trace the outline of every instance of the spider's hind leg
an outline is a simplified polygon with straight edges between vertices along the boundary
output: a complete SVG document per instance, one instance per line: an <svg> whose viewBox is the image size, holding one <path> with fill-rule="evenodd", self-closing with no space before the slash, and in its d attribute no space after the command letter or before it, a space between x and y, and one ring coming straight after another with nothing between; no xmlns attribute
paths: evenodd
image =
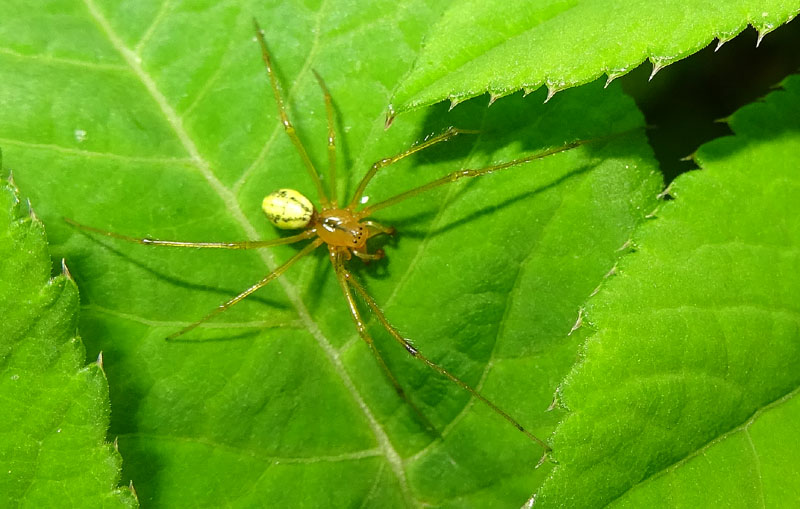
<svg viewBox="0 0 800 509"><path fill-rule="evenodd" d="M392 384L396 392L405 403L407 403L417 417L426 428L437 437L442 436L431 422L422 412L419 408L408 396L386 363L383 357L375 346L374 341L368 331L365 323L358 309L356 301L348 283L348 278L351 277L344 267L341 254L336 254L331 259L337 279L347 302L350 313L360 336L368 346L380 367ZM355 250L356 256L360 256Z"/></svg>
<svg viewBox="0 0 800 509"><path fill-rule="evenodd" d="M535 436L510 415L465 382L426 357L404 337L398 331L387 319L382 311L373 298L369 295L364 287L342 266L336 271L343 273L340 277L361 296L384 328L397 342L401 344L410 355L441 375L449 379L474 397L482 402L534 442L538 444L543 450L543 454L538 466L544 461L551 449L544 441Z"/></svg>

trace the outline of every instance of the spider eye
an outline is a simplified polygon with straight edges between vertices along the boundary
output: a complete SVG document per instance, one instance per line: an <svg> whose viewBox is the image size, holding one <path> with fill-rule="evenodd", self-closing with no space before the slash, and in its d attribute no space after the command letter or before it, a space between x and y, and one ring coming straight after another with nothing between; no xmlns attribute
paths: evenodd
<svg viewBox="0 0 800 509"><path fill-rule="evenodd" d="M311 202L303 195L297 191L292 189L280 189L264 197L262 204L262 209L272 224L281 229L301 229L308 226L314 214L314 208Z"/></svg>

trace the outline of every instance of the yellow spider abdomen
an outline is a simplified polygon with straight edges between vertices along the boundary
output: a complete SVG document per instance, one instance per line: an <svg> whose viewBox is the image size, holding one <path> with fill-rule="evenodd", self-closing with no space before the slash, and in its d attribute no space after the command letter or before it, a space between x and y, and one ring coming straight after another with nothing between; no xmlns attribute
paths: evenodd
<svg viewBox="0 0 800 509"><path fill-rule="evenodd" d="M280 189L271 193L264 198L262 202L262 209L272 224L281 229L302 229L309 225L315 212L312 203L303 195L297 191L292 189Z"/></svg>

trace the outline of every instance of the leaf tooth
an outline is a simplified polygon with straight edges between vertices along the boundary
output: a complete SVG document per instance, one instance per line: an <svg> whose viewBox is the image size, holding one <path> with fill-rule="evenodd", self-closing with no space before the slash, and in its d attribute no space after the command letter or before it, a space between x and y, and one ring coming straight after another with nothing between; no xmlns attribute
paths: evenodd
<svg viewBox="0 0 800 509"><path fill-rule="evenodd" d="M129 481L129 485L128 487L130 491L136 500L138 501L138 495L136 491L132 480Z"/></svg>
<svg viewBox="0 0 800 509"><path fill-rule="evenodd" d="M556 388L553 394L553 398L551 403L546 410L546 411L550 412L557 408L563 409L567 409L566 405L563 403L562 392L562 386L560 383Z"/></svg>
<svg viewBox="0 0 800 509"><path fill-rule="evenodd" d="M662 191L655 197L659 200L667 201L671 200L675 198L673 194L671 192L671 184L670 184Z"/></svg>
<svg viewBox="0 0 800 509"><path fill-rule="evenodd" d="M67 266L64 258L62 258L61 263L62 275L66 277L69 280L74 282L74 280Z"/></svg>
<svg viewBox="0 0 800 509"><path fill-rule="evenodd" d="M38 217L35 212L31 204L30 198L26 200L27 203L28 211L31 221L35 223L40 222Z"/></svg>
<svg viewBox="0 0 800 509"><path fill-rule="evenodd" d="M668 65L668 62L664 59L655 58L651 57L650 59L653 66L651 73L647 81L651 81L658 72Z"/></svg>
<svg viewBox="0 0 800 509"><path fill-rule="evenodd" d="M633 252L637 251L638 248L632 238L630 238L624 242L616 251L616 252L620 252L624 251Z"/></svg>
<svg viewBox="0 0 800 509"><path fill-rule="evenodd" d="M722 117L718 118L713 120L714 124L715 123L729 124L731 116L729 115L730 116ZM781 87L776 87L779 88Z"/></svg>
<svg viewBox="0 0 800 509"><path fill-rule="evenodd" d="M617 275L619 273L617 264L615 263L612 267L603 277L603 279L608 279L613 276Z"/></svg>
<svg viewBox="0 0 800 509"><path fill-rule="evenodd" d="M392 124L396 116L396 113L392 104L389 104L387 110L386 118L385 120L384 129L387 130Z"/></svg>
<svg viewBox="0 0 800 509"><path fill-rule="evenodd" d="M606 70L607 78L604 88L606 88L610 85L612 81L626 74L630 70L627 68L619 68L621 69Z"/></svg>
<svg viewBox="0 0 800 509"><path fill-rule="evenodd" d="M503 96L502 92L498 93L490 92L490 96L488 105L487 107L492 105L495 101Z"/></svg>
<svg viewBox="0 0 800 509"><path fill-rule="evenodd" d="M693 162L699 166L700 166L696 158L696 151L695 151L679 159L681 161L689 161Z"/></svg>
<svg viewBox="0 0 800 509"><path fill-rule="evenodd" d="M575 323L570 330L567 335L569 336L583 325L583 320L584 308L580 307L578 311L578 316ZM554 402L548 410L551 410L556 401L554 396Z"/></svg>
<svg viewBox="0 0 800 509"><path fill-rule="evenodd" d="M119 437L115 437L113 442L112 444L116 452L119 453L118 438Z"/></svg>
<svg viewBox="0 0 800 509"><path fill-rule="evenodd" d="M548 81L546 84L548 91L547 95L544 101L544 104L548 102L552 99L555 94L564 89L564 84L562 83L558 84Z"/></svg>
<svg viewBox="0 0 800 509"><path fill-rule="evenodd" d="M465 99L458 97L454 96L449 96L450 104L448 111L452 111L457 105L461 103Z"/></svg>
<svg viewBox="0 0 800 509"><path fill-rule="evenodd" d="M96 361L95 363L105 374L104 367L103 352L101 351L100 350Z"/></svg>
<svg viewBox="0 0 800 509"><path fill-rule="evenodd" d="M527 96L536 90L539 87L533 86L526 86L524 87L523 88L523 98Z"/></svg>
<svg viewBox="0 0 800 509"><path fill-rule="evenodd" d="M522 509L531 509L534 507L536 499L536 494L534 493L525 503L521 508Z"/></svg>
<svg viewBox="0 0 800 509"><path fill-rule="evenodd" d="M756 27L758 34L756 45L757 49L759 47L762 41L765 36L773 31L777 27L771 23L766 23L760 27ZM764 13L762 15L766 17L767 13Z"/></svg>

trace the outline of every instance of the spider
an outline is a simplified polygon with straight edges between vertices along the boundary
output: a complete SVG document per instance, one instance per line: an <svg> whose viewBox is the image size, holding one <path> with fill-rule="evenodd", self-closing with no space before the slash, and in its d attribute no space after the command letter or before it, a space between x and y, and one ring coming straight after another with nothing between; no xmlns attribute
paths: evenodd
<svg viewBox="0 0 800 509"><path fill-rule="evenodd" d="M320 207L315 207L309 199L293 189L279 189L263 198L262 208L270 222L277 228L302 231L293 235L275 239L233 242L195 242L138 238L96 228L65 218L68 223L83 230L134 243L156 246L250 250L310 241L292 257L250 287L228 300L200 319L167 337L173 340L222 313L280 276L299 260L324 244L351 317L361 338L368 346L380 367L398 394L429 429L438 435L435 428L405 392L377 348L363 318L356 300L356 294L364 301L382 327L411 356L454 383L482 402L543 449L542 461L551 450L548 445L525 428L513 417L459 378L424 355L390 323L377 303L348 269L346 263L354 256L367 262L380 260L386 255L382 249L370 251L368 241L377 235L394 235L395 229L369 219L374 213L437 188L468 178L479 177L574 148L591 140L576 141L522 158L478 169L460 169L374 204L362 208L362 196L373 177L383 168L416 153L460 135L477 132L450 127L442 133L413 146L404 152L380 160L371 165L347 203L341 206L336 197L336 136L334 126L334 111L331 95L321 76L314 70L314 75L323 95L326 110L328 133L327 138L329 185L326 190L304 146L288 116L265 37L257 22L253 20L255 32L268 78L277 106L281 124L298 153L317 191Z"/></svg>

